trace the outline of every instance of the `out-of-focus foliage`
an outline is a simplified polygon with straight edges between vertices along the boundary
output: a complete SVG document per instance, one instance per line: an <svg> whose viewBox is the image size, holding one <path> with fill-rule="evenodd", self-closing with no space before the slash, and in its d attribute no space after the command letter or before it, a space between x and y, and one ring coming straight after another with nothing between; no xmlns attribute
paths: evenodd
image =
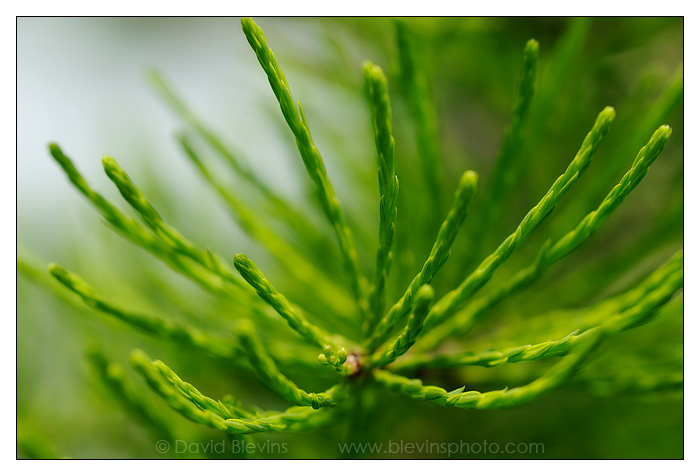
<svg viewBox="0 0 700 476"><path fill-rule="evenodd" d="M122 238L96 226L71 234L34 228L61 248L61 267L46 268L54 256L35 256L21 247L18 262L18 456L24 458L334 458L680 458L682 452L682 254L683 199L682 18L430 18L260 19L279 65L269 58L251 22L243 26L275 92L260 108L269 112L270 129L251 139L207 122L206 111L190 111L160 74L152 75L156 89L181 119L181 153L170 165L190 172L189 180L213 185L201 202L177 209L179 193L155 170L125 173L113 158L104 159L105 170L133 210L108 191L109 182L84 184L76 171L70 178ZM266 140L267 135L286 140L294 187L276 190L267 179L274 164L265 157L237 154L237 144ZM474 450L482 443L542 444L541 449L510 453ZM415 450L405 443L459 443L461 451ZM346 452L338 445L350 442L385 445ZM231 211L231 223L215 222L221 202ZM400 182L396 217L392 211L394 170ZM69 161L56 146L51 153L71 175ZM232 41L246 41L232 18ZM285 97L287 86L305 109ZM258 67L253 53L241 68ZM231 114L247 114L231 103Z"/></svg>

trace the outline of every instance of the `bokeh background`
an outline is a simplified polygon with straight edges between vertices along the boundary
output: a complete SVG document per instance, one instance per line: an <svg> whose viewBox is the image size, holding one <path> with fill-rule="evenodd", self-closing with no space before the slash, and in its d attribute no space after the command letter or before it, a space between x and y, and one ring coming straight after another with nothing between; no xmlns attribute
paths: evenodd
<svg viewBox="0 0 700 476"><path fill-rule="evenodd" d="M92 312L52 283L45 269L50 261L61 263L128 308L155 312L216 313L218 304L156 260L113 233L68 182L47 152L47 143L57 141L95 188L118 204L121 197L100 169L102 154L114 155L168 220L193 241L229 257L244 251L265 266L265 258L238 228L177 147L174 135L183 125L159 99L145 78L152 66L164 73L189 104L280 192L302 206L310 201L302 165L272 94L236 18L18 18L18 85L17 214L18 224L17 405L19 457L136 458L178 457L157 453L153 430L132 418L96 381L85 361L85 350L95 345L126 367L130 349L140 346L192 379L203 392L216 395L231 392L229 381L237 381L236 395L261 407L284 408L285 404L248 376L207 358L195 359L174 346L162 344ZM570 259L564 260L534 292L499 310L499 318L519 313L535 314L590 304L629 287L682 246L683 93L666 111L656 111L658 101L683 71L682 18L415 18L407 21L423 40L438 113L446 188L451 191L464 168L474 168L486 179L510 115L524 43L532 37L539 41L541 59L531 134L523 154L530 158L516 196L491 233L495 239L512 229L569 161L598 111L610 103L619 116L581 186L590 204L567 197L552 220L506 265L502 276L525 265L547 234L568 229L583 216L567 210L590 210L627 169L635 154L658 125L645 120L653 113L674 129L672 139L646 179L597 235ZM362 87L361 62L370 58L387 71L394 112L399 176L417 164L409 115L401 97L392 90L396 71L394 25L389 18L262 18L258 21L279 59L296 98L302 102L328 170L356 230L364 264L371 269L376 222L376 195L365 193L376 181L372 133ZM542 442L546 453L514 455L521 458L682 458L682 390L636 393L589 389L582 379L523 408L505 411L462 411L412 403L394 395L381 395L366 438L373 441ZM589 371L606 373L606 355L622 353L634 362L677 370L682 360L682 301L679 297L650 325L629 332L601 351ZM306 435L263 437L259 441L287 442L290 452L266 457L338 457L337 442L346 429L334 428ZM446 379L457 387L473 379L486 388L494 382L522 383L542 367L522 363L520 368L455 373ZM198 441L220 441L223 437L186 421L163 406L163 411L185 435L197 434ZM473 263L465 262L444 272L449 277ZM457 245L467 250L474 227ZM459 457L514 457L510 455L463 454ZM414 251L418 257L432 238L428 236ZM394 293L407 284L397 278ZM448 290L448 278L435 283ZM187 457L218 457L204 452Z"/></svg>

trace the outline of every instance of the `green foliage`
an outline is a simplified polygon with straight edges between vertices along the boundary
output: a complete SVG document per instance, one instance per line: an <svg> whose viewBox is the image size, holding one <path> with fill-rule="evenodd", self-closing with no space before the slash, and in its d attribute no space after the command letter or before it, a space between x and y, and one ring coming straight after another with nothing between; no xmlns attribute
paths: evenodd
<svg viewBox="0 0 700 476"><path fill-rule="evenodd" d="M276 393L292 403L302 406L311 406L315 409L328 406L336 406L340 398L335 396L341 393L342 383L325 393L308 393L298 388L295 383L282 374L278 369L273 359L267 354L262 343L259 339L253 326L247 322L239 328L239 339L248 356L250 362L263 383ZM323 354L324 359L328 360L327 356Z"/></svg>
<svg viewBox="0 0 700 476"><path fill-rule="evenodd" d="M324 350L324 354L319 355L319 359L322 363L341 367L347 360L347 350L332 343L327 333L309 322L297 311L290 305L289 301L274 288L251 260L244 255L238 253L234 258L234 263L244 280L256 290L259 296L269 304L281 316L286 320L290 327L312 343L317 345Z"/></svg>
<svg viewBox="0 0 700 476"><path fill-rule="evenodd" d="M400 66L401 86L406 96L414 122L416 141L424 177L429 192L428 196L436 210L440 210L442 192L441 163L438 145L438 126L434 102L426 71L424 53L420 51L419 40L404 21L396 21L398 54Z"/></svg>
<svg viewBox="0 0 700 476"><path fill-rule="evenodd" d="M534 283L544 272L549 267L572 252L601 227L605 220L644 177L651 165L660 153L671 134L669 126L661 126L654 134L647 144L640 150L631 167L618 184L611 190L597 209L586 215L576 227L556 242L547 241L541 248L532 264L519 272L498 289L476 301L464 311L433 333L431 347L436 346L444 339L452 335L464 333L471 328L475 320L486 311L510 295Z"/></svg>
<svg viewBox="0 0 700 476"><path fill-rule="evenodd" d="M449 256L450 249L456 237L458 231L467 214L469 204L476 190L477 176L473 171L467 171L463 175L457 188L452 206L445 220L441 226L435 243L419 274L414 278L404 294L397 303L392 306L385 316L381 319L373 333L368 340L368 349L373 350L386 339L388 334L397 323L411 310L413 303L413 297L421 286L431 282L440 269L445 263Z"/></svg>
<svg viewBox="0 0 700 476"><path fill-rule="evenodd" d="M423 328L425 319L432 303L434 296L433 288L426 284L420 288L416 294L414 309L403 332L395 340L385 351L373 354L370 358L367 367L370 368L387 365L392 362L398 357L407 352L416 341Z"/></svg>
<svg viewBox="0 0 700 476"><path fill-rule="evenodd" d="M555 365L541 377L524 386L496 391L483 393L476 391L464 391L465 386L449 392L437 386L424 386L419 379L411 379L385 371L376 371L374 376L378 383L408 396L415 400L424 400L444 406L471 409L507 408L526 404L541 395L556 388L569 380L577 368L599 343L602 336L599 331L595 337L588 340L585 345Z"/></svg>
<svg viewBox="0 0 700 476"><path fill-rule="evenodd" d="M194 422L232 434L243 434L273 431L296 431L313 429L328 423L329 419L328 411L305 407L292 407L285 412L262 415L245 411L204 396L190 384L181 380L173 371L160 361L151 361L143 352L134 351L131 356L132 365L141 373L153 390L159 394L173 409ZM245 415L249 418L238 418L239 415Z"/></svg>
<svg viewBox="0 0 700 476"><path fill-rule="evenodd" d="M296 105L284 75L273 52L268 46L262 30L250 19L242 19L243 30L261 65L267 76L285 119L296 139L297 146L307 171L317 188L318 196L324 211L336 234L346 268L350 274L353 292L361 311L367 313L366 280L361 274L358 255L354 245L352 233L347 225L342 208L327 174L323 160L312 139L308 124L300 103Z"/></svg>
<svg viewBox="0 0 700 476"><path fill-rule="evenodd" d="M562 197L586 169L593 155L607 133L615 114L611 107L606 107L598 116L591 130L586 136L579 150L567 169L554 183L539 202L526 215L513 233L506 238L497 249L486 258L482 262L459 286L436 303L426 321L426 327L431 328L442 320L472 296L490 279L497 268L510 257L515 250L549 215Z"/></svg>
<svg viewBox="0 0 700 476"><path fill-rule="evenodd" d="M621 295L606 300L588 309L581 310L580 314L591 317L584 318L588 329L582 333L577 330L563 338L536 344L521 346L503 351L491 350L479 353L467 352L450 355L430 355L424 354L416 356L412 359L406 359L394 367L404 371L419 368L445 368L464 365L474 365L492 367L508 363L537 360L548 357L564 355L580 344L582 340L589 339L598 329L613 328L617 332L630 328L642 320L649 317L671 298L682 286L683 275L682 270L682 252L679 252L667 263L662 266L635 288Z"/></svg>
<svg viewBox="0 0 700 476"><path fill-rule="evenodd" d="M178 324L169 319L144 315L126 311L106 301L92 288L78 276L67 271L58 265L51 264L48 271L62 284L77 295L90 307L98 311L111 315L136 328L163 339L172 341L228 359L235 358L241 354L240 348L233 342L227 342L220 338L209 336L184 324Z"/></svg>
<svg viewBox="0 0 700 476"><path fill-rule="evenodd" d="M384 308L384 299L386 283L390 268L392 257L392 247L396 229L399 183L395 171L395 142L392 132L390 103L387 88L387 82L381 68L368 62L364 65L365 81L372 111L376 147L378 155L378 174L380 199L379 210L379 248L377 252L376 269L369 300L370 306L364 324L365 335L372 331Z"/></svg>
<svg viewBox="0 0 700 476"><path fill-rule="evenodd" d="M545 153L528 156L527 140L539 135L539 42L526 41L510 121L483 191L477 189L478 174L461 164L453 200L445 215L448 164L442 157L437 110L428 64L416 33L405 21L396 21L397 85L410 119L419 165L407 164L390 98L391 79L374 62L363 63L364 86L376 153L377 180L371 187L379 199L378 216L364 219L377 225L378 242L363 243L351 229L358 220L341 203L311 133L310 125L260 27L248 18L242 20L243 31L267 78L314 189L327 228L319 228L309 216L272 187L192 112L157 71L150 75L154 86L190 130L177 136L185 156L227 206L235 222L258 246L260 268L242 252L226 257L192 241L170 224L112 156L103 157L104 171L141 221L129 217L92 188L57 144L49 145L50 153L74 185L118 233L209 293L223 319L210 321L204 311L195 323L172 316L127 310L136 306L111 303L77 275L53 263L48 272L87 306L182 351L209 355L247 378L254 376L269 390L293 406L267 412L236 397L211 398L181 378L165 364L135 349L130 363L159 399L145 391L128 371L96 349L88 357L98 379L122 408L161 438L172 439L179 434L176 414L201 426L232 435L320 431L348 426L349 439L362 439L376 414L391 411L391 405L405 397L455 409L497 409L529 405L537 398L578 385L614 395L630 389L636 395L683 387L678 362L645 373L645 380L635 387L625 375L602 382L579 371L598 356L611 368L625 356L602 353L608 342L616 343L629 330L655 321L667 303L678 301L683 285L683 250L654 270L633 268L646 259L656 265L670 253L655 248L630 260L631 277L602 295L591 291L582 299L557 308L553 295L566 294L546 271L587 245L642 181L671 138L671 127L660 124L683 89L676 80L649 113L655 130L622 177L592 211L575 198L575 188L609 134L621 153L641 146L610 128L616 113L609 105L600 112L568 166L557 164L550 173L560 174L538 199L528 203L520 186L528 180L528 170L552 166ZM214 152L237 178L259 195L226 185L212 167L197 140ZM505 240L492 228L508 218L514 196L530 208ZM531 287L532 308L492 312ZM566 264L582 280L604 279L605 271L586 276L583 260ZM573 227L548 223L559 205L566 208L565 219L579 220ZM338 256L326 256L321 246L327 233L336 236ZM561 76L572 55L563 52L548 78ZM476 374L476 385L457 371L480 366L493 373ZM220 381L235 394L248 386L222 376ZM348 276L337 277L330 266L337 258ZM572 49L583 25L576 24L569 34ZM647 368L632 354L631 372ZM193 367L186 366L180 375L200 379ZM164 402L176 413L160 414L156 404ZM536 363L517 375L514 363ZM357 251L363 249L377 250L373 260ZM37 446L29 455L54 454ZM455 377L466 384L449 391ZM566 318L554 319L544 312L560 312ZM571 132L579 139L588 125ZM495 235L501 244L486 250ZM203 379L201 388L220 388ZM439 385L425 385L427 379L438 379ZM588 184L579 192L589 199ZM20 262L27 276L33 268ZM423 189L408 188L425 181ZM469 230L459 238L464 224Z"/></svg>

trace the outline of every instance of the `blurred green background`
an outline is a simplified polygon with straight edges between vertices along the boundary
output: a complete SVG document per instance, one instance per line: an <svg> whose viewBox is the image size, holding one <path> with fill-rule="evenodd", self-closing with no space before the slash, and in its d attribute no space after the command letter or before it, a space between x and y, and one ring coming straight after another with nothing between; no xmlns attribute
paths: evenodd
<svg viewBox="0 0 700 476"><path fill-rule="evenodd" d="M233 224L224 207L178 150L173 136L181 125L150 89L143 73L151 66L163 72L201 117L249 160L249 164L294 203L313 209L303 168L273 96L235 18L19 18L18 29L18 256L28 266L18 269L17 388L18 455L94 458L231 457L238 455L197 452L193 454L158 453L155 444L162 436L132 417L97 383L84 358L92 344L126 368L130 349L140 347L164 361L208 395L234 393L246 402L278 410L286 405L245 372L143 336L112 319L100 317L53 283L45 268L53 260L80 274L101 292L130 309L189 318L206 314L222 321L231 310L110 230L70 185L47 152L46 143L56 140L95 187L117 204L121 197L99 168L102 153L116 157L168 221L195 242L229 257L240 251L254 256L281 288L294 290L293 277L286 276ZM596 115L607 104L617 108L617 120L586 175L549 220L497 274L494 281L526 265L546 237L569 229L613 187L656 127L667 122L674 135L647 177L596 236L557 266L536 287L497 309L493 320L506 326L512 317L586 306L631 286L682 246L683 94L666 110L658 110L659 100L683 71L683 18L413 18L406 22L420 36L438 112L446 191L452 191L463 169L474 168L485 183L512 109L523 46L530 37L540 41L540 65L530 128L523 155L528 163L510 205L488 231L469 223L455 245L453 257L435 284L440 293L484 256L469 251L470 239L482 232L487 250L493 249L566 167ZM545 454L460 454L455 457L502 458L682 458L682 389L644 393L591 386L588 376L626 373L633 379L646 368L678 370L682 362L682 299L678 296L651 324L630 331L606 344L576 382L523 408L499 411L464 411L411 402L395 394L370 394L377 408L363 433L365 441L544 443ZM393 22L386 18L257 18L286 74L295 98L302 102L318 146L351 223L365 268L371 271L376 233L376 164L369 114L362 90L361 62L369 58L388 72L402 194L421 193L413 131L407 108L394 86L397 65ZM337 442L351 437L343 425L305 435L256 435L255 441L285 442L289 451L261 457L339 457ZM479 390L518 385L541 373L538 362L494 369L471 369L440 374L442 386L475 385ZM393 300L408 281L397 269L417 270L435 233L399 204L399 242L408 243L408 252L400 257L391 291ZM152 399L187 441L224 441L222 434L197 427ZM373 457L441 457L445 454L403 454ZM299 373L299 383L324 379ZM475 347L496 344L476 338ZM144 395L150 390L133 374ZM337 255L327 263L340 269ZM608 357L618 359L610 370Z"/></svg>

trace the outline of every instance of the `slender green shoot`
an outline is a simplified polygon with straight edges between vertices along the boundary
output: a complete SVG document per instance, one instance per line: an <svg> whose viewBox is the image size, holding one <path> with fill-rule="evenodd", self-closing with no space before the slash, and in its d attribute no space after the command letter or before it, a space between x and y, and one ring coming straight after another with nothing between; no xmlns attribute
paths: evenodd
<svg viewBox="0 0 700 476"><path fill-rule="evenodd" d="M57 144L51 143L48 148L52 156L65 172L71 182L100 212L105 219L117 230L123 235L144 248L160 256L169 254L159 240L137 221L125 215L101 195L91 188L87 182L77 169L70 158L66 156Z"/></svg>
<svg viewBox="0 0 700 476"><path fill-rule="evenodd" d="M324 238L315 233L315 228L304 214L291 205L289 201L279 195L240 160L238 152L234 153L230 148L224 145L224 141L202 122L196 115L185 103L158 71L154 70L149 73L149 78L158 93L177 115L212 149L227 162L236 173L245 181L261 192L263 196L271 207L271 211L275 217L282 220L295 231L313 243Z"/></svg>
<svg viewBox="0 0 700 476"><path fill-rule="evenodd" d="M625 141L621 141L614 146L613 157L622 157L633 152L631 148L642 142L661 124L668 120L670 112L683 100L683 68L682 63L674 73L669 84L665 88L660 95L642 116L635 117L634 129L630 137ZM616 166L620 161L614 161L610 166L603 168L597 172L597 179L577 202L572 204L573 209L570 213L583 213L586 208L592 206L605 191L608 186L613 182L623 165Z"/></svg>
<svg viewBox="0 0 700 476"><path fill-rule="evenodd" d="M197 262L193 262L181 255L171 246L156 236L141 223L123 214L120 210L91 188L72 162L56 144L49 144L51 154L67 175L69 179L82 194L96 207L107 222L111 224L118 233L138 246L146 250L165 263L172 269L192 280L204 289L218 295L224 296L238 303L244 303L248 306L256 307L245 293L249 290L238 281L226 281L212 268L212 263L221 261L210 257L208 252L205 252L204 264Z"/></svg>
<svg viewBox="0 0 700 476"><path fill-rule="evenodd" d="M591 19L586 17L579 17L570 19L570 24L565 33L557 42L547 64L543 65L538 88L537 98L532 104L530 114L530 121L539 127L532 127L528 132L528 141L523 145L526 147L525 156L536 156L539 144L546 140L546 133L551 129L552 121L556 120L557 115L553 114L553 110L562 113L560 106L560 99L562 92L566 90L567 85L576 82L578 78L577 73L581 73L581 55L590 34ZM535 189L547 186L550 180L548 173L558 163L558 157L544 157L539 158L537 167L533 167L528 170L528 178L533 181Z"/></svg>
<svg viewBox="0 0 700 476"><path fill-rule="evenodd" d="M241 198L238 194L226 187L213 175L194 149L190 142L184 135L179 135L179 141L187 155L203 176L216 190L233 212L234 218L244 231L267 249L271 254L290 274L294 276L310 291L315 291L326 307L333 309L332 315L346 316L348 309L352 308L353 302L344 290L340 289L327 275L311 264L293 247L284 240L260 218L260 215L250 208Z"/></svg>
<svg viewBox="0 0 700 476"><path fill-rule="evenodd" d="M436 109L426 71L426 65L418 50L418 40L415 35L403 21L396 20L396 31L401 78L403 89L407 99L416 129L416 144L430 198L433 204L433 209L442 211L442 172L440 154L438 147L438 123Z"/></svg>
<svg viewBox="0 0 700 476"><path fill-rule="evenodd" d="M87 354L87 359L97 378L109 393L114 401L147 425L161 438L165 438L169 441L174 440L176 433L171 423L163 418L155 408L135 389L126 374L126 370L121 365L111 362L97 349L91 349Z"/></svg>
<svg viewBox="0 0 700 476"><path fill-rule="evenodd" d="M551 213L558 202L576 181L589 165L593 155L608 132L615 115L614 108L607 106L598 116L591 130L586 136L579 150L565 172L554 183L536 206L530 210L512 234L506 238L494 252L483 260L481 264L454 290L447 294L435 304L426 320L426 330L431 329L458 308L487 282L492 276L498 267L508 259L515 250Z"/></svg>
<svg viewBox="0 0 700 476"><path fill-rule="evenodd" d="M102 161L105 172L119 190L124 199L137 211L144 222L154 233L176 252L190 258L212 272L220 276L228 282L238 286L243 285L234 275L225 261L217 255L207 250L203 250L188 240L162 219L160 215L126 173L118 164L115 159L109 156L104 156Z"/></svg>
<svg viewBox="0 0 700 476"><path fill-rule="evenodd" d="M469 352L433 355L421 354L403 360L390 367L393 371L408 372L423 368L449 368L467 365L493 367L509 363L538 360L544 358L565 355L579 346L601 328L606 328L611 333L624 331L637 325L641 322L654 317L658 310L683 287L682 252L678 252L666 263L660 267L638 286L625 294L611 298L580 313L591 317L584 318L584 324L591 326L582 332L577 330L563 338L530 345L519 346L501 351L491 350L477 353Z"/></svg>
<svg viewBox="0 0 700 476"><path fill-rule="evenodd" d="M215 151L227 161L239 176L256 187L268 198L273 198L281 203L287 202L276 196L274 192L227 148L219 137L205 125L175 92L158 70L151 70L148 75L150 82L163 99L180 118L186 123Z"/></svg>
<svg viewBox="0 0 700 476"><path fill-rule="evenodd" d="M317 393L309 393L301 389L292 381L279 371L274 361L266 351L253 326L249 323L245 323L238 328L237 336L241 346L248 356L249 361L263 383L271 390L295 405L302 406L311 406L315 408L336 406L339 399L344 398L343 384L332 388L329 392Z"/></svg>
<svg viewBox="0 0 700 476"><path fill-rule="evenodd" d="M596 311L592 314L592 322L598 322L602 319L598 316L618 314L634 306L645 298L649 294L660 288L670 281L674 275L683 276L683 251L679 250L668 261L658 268L646 279L633 289L607 300L603 301L595 306Z"/></svg>
<svg viewBox="0 0 700 476"><path fill-rule="evenodd" d="M491 230L503 210L508 209L505 205L509 200L513 186L522 170L524 164L519 160L525 138L524 133L524 127L529 116L530 106L535 90L535 82L538 59L539 43L533 38L526 43L524 50L523 60L517 89L518 93L510 123L505 132L499 153L495 161L494 167L489 179L489 183L485 190L487 194L480 209L480 230Z"/></svg>
<svg viewBox="0 0 700 476"><path fill-rule="evenodd" d="M177 392L183 397L190 401L202 410L206 410L211 411L225 419L232 418L255 418L258 414L244 409L239 405L232 405L230 401L226 402L208 397L204 395L196 388L191 384L182 380L176 373L160 360L152 361L152 368L159 373L166 381L170 383Z"/></svg>
<svg viewBox="0 0 700 476"><path fill-rule="evenodd" d="M368 369L387 365L394 361L400 356L404 354L413 346L420 334L423 328L423 324L434 298L434 292L432 287L426 284L421 287L416 294L414 309L403 332L397 337L395 341L382 350L372 355L365 366Z"/></svg>
<svg viewBox="0 0 700 476"><path fill-rule="evenodd" d="M410 379L397 375L385 370L375 370L373 374L375 381L389 389L402 393L415 400L426 401L447 407L454 407L466 409L482 409L507 408L521 406L529 403L541 395L559 387L571 379L584 360L595 350L605 334L599 330L574 352L558 362L541 377L524 386L482 393L477 391L464 391L465 386L449 392L437 386L426 386L418 379Z"/></svg>
<svg viewBox="0 0 700 476"><path fill-rule="evenodd" d="M336 234L346 269L350 275L353 292L363 315L367 313L368 305L366 294L366 278L362 277L358 254L354 244L352 233L346 222L343 210L328 176L320 153L314 144L307 121L300 103L295 103L288 84L274 54L268 45L263 32L251 18L242 18L241 23L245 35L268 79L285 119L296 139L297 146L309 175L317 188L317 193L325 213Z"/></svg>
<svg viewBox="0 0 700 476"><path fill-rule="evenodd" d="M326 425L333 421L335 414L328 410L316 410L310 407L291 407L287 411L263 416L252 414L250 418L225 418L232 413L230 406L205 397L201 399L194 396L199 393L190 388L187 398L165 375L167 367L163 363L157 364L141 351L134 351L131 355L131 362L135 369L144 377L151 388L165 400L170 407L185 417L197 423L232 434L244 434L264 432L276 432L299 431L316 429ZM204 408L200 408L194 401L198 401Z"/></svg>
<svg viewBox="0 0 700 476"><path fill-rule="evenodd" d="M136 350L131 353L131 364L145 379L148 384L157 394L163 398L170 407L185 417L197 423L224 431L228 428L225 422L225 418L221 416L221 411L228 416L228 409L222 405L223 408L214 410L210 408L200 408L195 402L197 399L190 395L184 396L182 392L162 375L154 363L146 354L141 351ZM205 401L201 401L202 407Z"/></svg>
<svg viewBox="0 0 700 476"><path fill-rule="evenodd" d="M245 281L251 285L262 299L266 302L282 317L286 320L290 327L311 343L315 344L325 350L319 357L322 363L332 366L342 371L346 362L348 354L345 348L335 345L331 340L327 332L312 324L290 305L289 301L282 294L277 291L252 261L246 256L242 254L236 254L234 258L234 265Z"/></svg>
<svg viewBox="0 0 700 476"><path fill-rule="evenodd" d="M577 248L587 239L601 227L604 222L646 175L650 167L662 151L671 134L671 127L664 125L657 129L648 142L638 153L630 169L621 180L607 195L597 209L591 212L572 230L551 247L544 252L543 260L547 266L559 260Z"/></svg>
<svg viewBox="0 0 700 476"><path fill-rule="evenodd" d="M396 228L399 182L395 172L395 143L392 131L391 110L388 92L387 81L382 69L370 62L366 62L364 66L365 85L370 101L378 160L378 173L380 198L379 247L376 258L376 268L369 298L369 311L363 324L366 335L373 328L384 309L386 283L392 260L392 248Z"/></svg>
<svg viewBox="0 0 700 476"><path fill-rule="evenodd" d="M585 216L574 229L553 244L549 240L543 246L532 264L519 272L494 291L474 302L474 304L436 328L427 336L431 346L436 346L447 337L460 335L469 330L480 316L506 298L536 282L544 274L545 270L577 249L601 227L607 219L641 181L647 173L652 164L660 154L671 134L671 128L665 125L658 128L647 143L638 153L630 169L607 195L596 209Z"/></svg>
<svg viewBox="0 0 700 476"><path fill-rule="evenodd" d="M81 298L87 306L100 312L110 315L131 326L156 337L168 341L184 344L190 347L227 359L233 359L242 356L241 348L233 341L228 341L208 335L185 324L178 324L171 320L132 312L124 310L101 297L97 291L86 283L81 277L68 271L59 265L51 264L48 269L52 276L64 286Z"/></svg>
<svg viewBox="0 0 700 476"><path fill-rule="evenodd" d="M439 354L435 355L421 354L408 357L391 366L392 371L403 373L410 373L419 369L430 368L446 369L464 366L496 367L508 363L514 363L532 361L550 357L566 355L586 334L577 330L560 339L514 347L503 350L489 350L481 352L474 352L468 351L455 354Z"/></svg>
<svg viewBox="0 0 700 476"><path fill-rule="evenodd" d="M476 190L478 175L472 171L467 171L462 176L454 196L453 204L439 230L437 238L420 272L416 275L399 301L393 305L387 313L379 322L367 341L368 351L373 351L384 342L391 331L410 311L413 304L414 297L420 287L431 282L449 257L451 248L458 232L469 212L469 206Z"/></svg>

